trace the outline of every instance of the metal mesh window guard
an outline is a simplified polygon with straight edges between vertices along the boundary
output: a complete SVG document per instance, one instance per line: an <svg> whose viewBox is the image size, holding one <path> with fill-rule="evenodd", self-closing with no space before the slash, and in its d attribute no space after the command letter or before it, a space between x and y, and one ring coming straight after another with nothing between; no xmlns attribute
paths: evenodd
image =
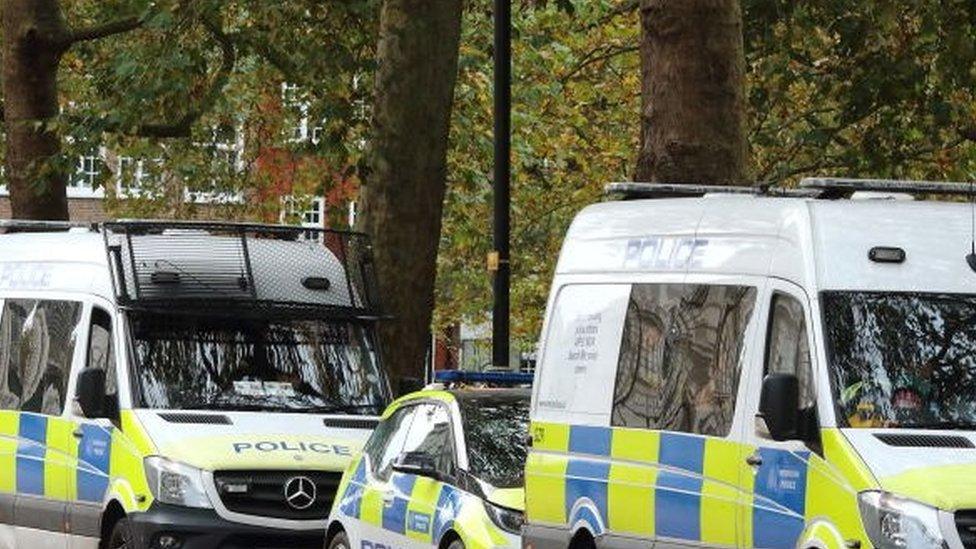
<svg viewBox="0 0 976 549"><path fill-rule="evenodd" d="M260 309L260 314L301 315L341 314L360 317L379 317L370 243L365 234L298 227L219 223L143 221L106 222L103 227L117 300L121 306L130 308L169 311L199 311L217 315L222 309L233 315Z"/></svg>

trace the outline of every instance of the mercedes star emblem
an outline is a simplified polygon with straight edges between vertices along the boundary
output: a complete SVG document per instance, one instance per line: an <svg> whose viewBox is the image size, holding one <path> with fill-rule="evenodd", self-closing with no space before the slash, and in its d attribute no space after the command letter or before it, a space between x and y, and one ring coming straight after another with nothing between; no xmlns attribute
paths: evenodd
<svg viewBox="0 0 976 549"><path fill-rule="evenodd" d="M316 500L316 485L310 478L303 476L296 476L287 480L284 486L284 493L286 501L290 507L296 510L305 510L312 506Z"/></svg>

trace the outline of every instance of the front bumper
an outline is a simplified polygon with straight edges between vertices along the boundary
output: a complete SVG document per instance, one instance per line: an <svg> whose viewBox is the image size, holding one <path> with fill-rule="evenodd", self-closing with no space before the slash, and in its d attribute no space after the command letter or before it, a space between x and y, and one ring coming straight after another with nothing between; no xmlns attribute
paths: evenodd
<svg viewBox="0 0 976 549"><path fill-rule="evenodd" d="M146 513L133 514L129 517L132 525L135 547L150 549L170 548L175 549L253 549L306 548L322 549L324 542L324 530L293 531L232 522L219 517L213 509L195 509L162 504L155 502ZM171 535L181 543L175 546L160 545L160 539Z"/></svg>

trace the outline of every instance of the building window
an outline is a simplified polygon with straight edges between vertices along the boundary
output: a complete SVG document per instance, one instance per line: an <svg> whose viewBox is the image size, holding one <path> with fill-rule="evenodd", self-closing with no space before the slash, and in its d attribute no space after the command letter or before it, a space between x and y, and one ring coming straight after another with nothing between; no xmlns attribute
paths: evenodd
<svg viewBox="0 0 976 549"><path fill-rule="evenodd" d="M320 228L324 227L324 199L320 197L313 199L306 210L302 212L301 219L301 223L303 227L314 228Z"/></svg>
<svg viewBox="0 0 976 549"><path fill-rule="evenodd" d="M74 187L89 189L94 189L101 167L101 158L94 153L80 156L75 175L72 180L71 186Z"/></svg>
<svg viewBox="0 0 976 549"><path fill-rule="evenodd" d="M309 114L309 102L303 91L298 85L289 83L282 83L282 102L289 120L285 132L289 142L302 142L315 137L310 131Z"/></svg>

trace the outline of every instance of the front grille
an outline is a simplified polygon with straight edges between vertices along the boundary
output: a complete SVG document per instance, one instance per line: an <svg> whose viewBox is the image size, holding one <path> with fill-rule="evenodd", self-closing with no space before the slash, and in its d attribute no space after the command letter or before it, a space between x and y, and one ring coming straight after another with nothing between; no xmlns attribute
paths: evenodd
<svg viewBox="0 0 976 549"><path fill-rule="evenodd" d="M964 547L967 549L976 549L976 510L964 510L955 512L955 520L960 537Z"/></svg>
<svg viewBox="0 0 976 549"><path fill-rule="evenodd" d="M249 515L292 520L322 520L326 519L332 505L341 476L340 472L304 471L219 471L214 473L214 481L223 505L231 512ZM315 484L315 499L307 508L297 509L287 502L285 493L286 483L299 477L304 477Z"/></svg>

